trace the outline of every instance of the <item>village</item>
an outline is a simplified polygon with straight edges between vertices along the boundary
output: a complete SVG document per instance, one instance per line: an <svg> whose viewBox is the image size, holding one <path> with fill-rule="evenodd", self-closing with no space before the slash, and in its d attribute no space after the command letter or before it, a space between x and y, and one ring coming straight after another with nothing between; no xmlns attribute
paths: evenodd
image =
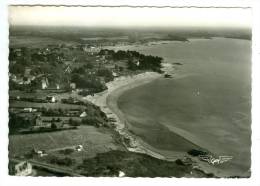
<svg viewBox="0 0 260 186"><path fill-rule="evenodd" d="M102 49L98 46L82 45L49 45L43 48L29 48L25 47L19 48L11 48L9 56L10 63L9 68L9 103L10 101L9 111L11 116L17 116L30 121L33 130L46 128L59 129L69 129L65 124L72 123L68 121L76 121L81 118L88 117L85 107L91 105L84 100L83 97L106 90L106 83L117 77L124 75L129 75L139 73L145 70L160 71L160 65L161 59L157 57L147 56L142 55L137 52L121 51L115 52L112 50ZM139 59L144 60L141 65ZM154 58L154 64L150 64ZM60 117L66 117L66 119L61 119ZM10 124L10 129L14 128ZM54 117L52 118L43 118L45 117ZM159 62L157 66L156 60ZM40 118L43 122L39 122Z"/></svg>
<svg viewBox="0 0 260 186"><path fill-rule="evenodd" d="M134 169L137 170L139 166L138 159L144 160L153 158L150 163L158 166L157 160L163 164L157 168L162 168L170 163L155 158L136 153L129 153L128 148L135 148L135 144L131 139L130 135L120 135L116 130L116 119L104 113L101 108L86 99L107 90L107 83L123 76L131 76L147 72L164 73L164 78L170 78L162 63L162 58L157 56L145 55L135 51L110 50L102 47L99 42L95 44L55 44L43 46L39 48L29 47L18 47L10 48L9 59L9 142L9 174L19 176L110 176L123 177L130 173L123 172L122 168L131 160L127 157L135 157ZM169 164L175 169L179 166L185 166L185 171L181 173L187 176L192 174L205 175L198 168L192 159L185 157ZM115 160L119 157L123 158L122 162ZM206 174L209 178L213 174ZM163 173L168 175L169 171Z"/></svg>
<svg viewBox="0 0 260 186"><path fill-rule="evenodd" d="M106 83L120 76L137 74L147 70L160 72L160 64L162 59L158 57L146 56L134 51L116 51L105 49L98 45L87 45L81 44L71 45L60 44L56 45L48 45L41 48L25 47L10 48L9 61L9 135L14 148L18 145L19 141L11 140L19 137L31 139L34 138L38 140L40 134L49 138L50 134L54 136L49 139L55 140L57 131L63 135L76 135L82 131L86 130L86 133L93 131L105 138L104 132L99 132L99 130L110 131L108 137L115 126L113 118L109 118L95 105L85 99L86 96L90 96L107 89ZM54 164L55 166L52 171L67 175L67 171L77 168L82 156L95 156L98 151L105 152L114 149L126 150L122 142L118 145L114 145L117 140L125 142L128 140L118 138L116 133L112 131L112 137L108 144L107 140L94 142L98 145L102 143L104 150L98 146L96 150L91 151L85 148L90 148L79 140L67 140L66 145L59 145L60 141L55 141L55 144L47 147L41 147L42 143L31 142L19 150L13 150L17 153L11 153L9 158L14 162L21 162L19 163L10 164L10 174L19 175L30 175L34 173L31 166L50 171L49 165ZM121 176L125 173L119 172ZM110 142L112 146L108 148Z"/></svg>

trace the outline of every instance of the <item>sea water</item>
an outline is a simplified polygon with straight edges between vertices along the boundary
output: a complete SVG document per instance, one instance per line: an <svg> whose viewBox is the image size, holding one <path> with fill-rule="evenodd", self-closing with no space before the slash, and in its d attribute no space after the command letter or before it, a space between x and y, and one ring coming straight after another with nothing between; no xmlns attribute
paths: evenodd
<svg viewBox="0 0 260 186"><path fill-rule="evenodd" d="M189 42L172 42L149 45L131 46L120 46L120 50L135 50L148 55L155 55L163 57L165 62L170 63L181 63L182 65L174 65L174 69L173 78L169 79L163 77L152 82L124 92L118 99L118 107L125 115L130 124L129 130L153 147L168 155L176 153L176 151L187 151L194 147L190 144L195 144L208 150L218 156L225 155L234 157L231 161L218 166L226 173L226 176L248 176L250 173L251 123L251 41L247 40L220 38L214 38L212 39L194 39ZM187 139L190 143L184 142L180 137Z"/></svg>

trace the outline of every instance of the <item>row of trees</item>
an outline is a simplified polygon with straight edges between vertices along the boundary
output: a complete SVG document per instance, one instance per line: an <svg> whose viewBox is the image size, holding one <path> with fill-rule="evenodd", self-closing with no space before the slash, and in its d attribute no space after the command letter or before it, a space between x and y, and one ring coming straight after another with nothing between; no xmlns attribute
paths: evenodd
<svg viewBox="0 0 260 186"><path fill-rule="evenodd" d="M40 88L40 84L39 84L40 82L39 81L35 79L36 80L31 81L31 83L29 84L18 84L12 80L9 81L9 90L17 90L29 92L33 92L34 91L38 88Z"/></svg>
<svg viewBox="0 0 260 186"><path fill-rule="evenodd" d="M121 50L117 51L105 49L104 49L102 50L101 50L99 54L102 55L106 55L113 59L114 60L127 60L128 68L128 69L133 70L150 70L158 72L161 72L161 65L163 58L157 56L147 55L142 54L136 51L128 51L130 50L124 51Z"/></svg>
<svg viewBox="0 0 260 186"><path fill-rule="evenodd" d="M23 129L32 127L34 124L33 120L27 119L23 117L16 114L10 112L9 115L9 124L8 122L9 128L9 134L14 134L18 132L19 132L20 129Z"/></svg>

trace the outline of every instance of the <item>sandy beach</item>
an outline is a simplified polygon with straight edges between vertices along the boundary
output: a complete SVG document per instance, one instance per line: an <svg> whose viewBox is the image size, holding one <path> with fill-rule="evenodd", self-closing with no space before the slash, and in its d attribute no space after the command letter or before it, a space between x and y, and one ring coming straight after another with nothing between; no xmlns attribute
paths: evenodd
<svg viewBox="0 0 260 186"><path fill-rule="evenodd" d="M118 98L126 91L133 88L146 84L164 76L158 73L152 72L146 72L137 75L129 76L124 76L116 78L113 81L106 84L108 89L102 92L95 94L91 96L84 97L84 99L89 101L94 104L100 107L101 110L106 114L108 118L112 118L116 121L114 122L115 126L115 129L121 136L129 141L125 146L129 151L139 153L143 153L159 159L170 161L174 161L179 158L182 158L188 154L181 152L177 152L172 156L167 157L159 152L154 148L136 136L129 132L127 126L128 124L126 120L124 115L118 107L117 102ZM200 162L196 161L196 158L192 158L199 166L202 171L209 173L211 172L218 176L220 172L219 169L210 165L205 162ZM175 70L168 64L164 64L162 69L167 68L166 73L170 73Z"/></svg>
<svg viewBox="0 0 260 186"><path fill-rule="evenodd" d="M122 136L130 142L126 147L129 151L133 152L144 153L157 158L162 159L166 158L162 155L152 151L145 147L145 145L138 140L132 135L127 131L126 124L127 121L125 120L122 112L118 109L117 104L117 100L120 95L127 90L131 89L138 86L151 82L156 79L162 77L162 75L154 72L147 72L132 76L126 76L115 78L114 81L110 82L106 84L108 88L107 90L100 93L98 93L93 96L89 96L85 97L85 99L100 107L103 112L109 117L107 118L113 118L115 121L115 130Z"/></svg>
<svg viewBox="0 0 260 186"><path fill-rule="evenodd" d="M100 107L101 110L106 114L108 118L114 118L115 129L120 135L129 141L129 143L125 145L127 149L132 152L144 153L154 157L160 159L171 161L175 161L176 159L184 157L187 154L183 152L177 152L172 155L167 156L163 155L157 150L150 145L145 142L141 139L133 134L129 132L128 128L129 124L121 110L118 107L117 102L119 97L126 91L131 89L151 82L159 78L163 78L164 75L154 72L145 72L140 74L129 76L123 76L116 78L112 81L107 83L106 85L108 89L102 92L94 94L94 96L88 96L83 98ZM175 66L169 63L162 63L162 69L165 73L169 74L173 74L175 71ZM180 78L175 73L174 78ZM165 154L168 154L165 150Z"/></svg>

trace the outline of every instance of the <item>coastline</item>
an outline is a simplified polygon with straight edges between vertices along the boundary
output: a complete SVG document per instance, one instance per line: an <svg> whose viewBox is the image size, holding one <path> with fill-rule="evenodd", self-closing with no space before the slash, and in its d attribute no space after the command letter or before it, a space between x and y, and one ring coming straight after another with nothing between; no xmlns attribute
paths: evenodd
<svg viewBox="0 0 260 186"><path fill-rule="evenodd" d="M208 164L207 162L199 161L196 157L188 156L183 152L176 152L173 156L169 157L162 154L138 137L128 131L127 122L124 115L118 107L117 104L117 99L126 91L131 89L151 82L163 76L164 75L154 72L145 72L140 74L128 76L122 76L114 79L113 81L106 83L108 89L102 92L94 94L93 96L87 96L83 98L99 107L106 114L108 118L112 118L115 125L114 129L123 139L128 141L128 143L123 142L126 149L131 152L146 154L153 157L161 160L170 161L174 161L178 159L182 159L188 157L192 159L194 168L201 171L206 174L212 173L218 177L226 177L225 173L221 175L219 168ZM174 71L174 67L170 64L164 62L162 69L166 73L170 73Z"/></svg>
<svg viewBox="0 0 260 186"><path fill-rule="evenodd" d="M248 176L248 174L242 172L242 174L241 173L240 169L236 169L233 167L237 167L245 163L243 163L235 158L231 161L222 165L216 165L214 166L198 159L197 157L192 157L193 161L194 160L201 170L208 172L214 173L216 176L223 177L230 177L239 175L244 175ZM215 147L218 150L218 146L216 145L213 146L210 140L200 140L200 135L194 136L192 130L190 133L186 133L190 131L188 130L186 131L180 130L174 125L169 125L168 128L173 133L178 134L183 137L189 141L193 142L199 146L206 150L209 150L213 155L217 157L223 153L232 155L232 150L226 152L225 149L219 152L214 149ZM153 53L148 53L152 51L154 51L149 49L149 46L140 45L140 48L134 48L138 46L134 46L124 47L125 46L119 47L112 47L109 49L120 50L135 50L140 51L145 53L147 48L150 50L148 50L147 54L152 54L153 56ZM175 67L178 72L178 66L174 65L173 65L173 69L169 67L167 71L170 73L170 68L174 74L173 77L175 79L180 79L191 75L192 76L193 74L189 72L195 72L193 71L188 71L188 73L184 73L187 72L181 73L176 73L174 69ZM138 141L140 141L142 145L147 147L145 148L147 148L160 153L167 157L166 160L172 161L170 160L172 159L168 159L168 155L167 152L166 152L152 148L144 142L144 144L140 137L137 137ZM216 38L212 38L210 42L221 42L225 38L217 37ZM205 41L210 39L192 39L191 40L189 44L189 45L195 42L199 44L199 41L201 40ZM175 60L179 59L183 59L177 55L170 61L172 62L167 65L173 64L174 64ZM185 65L185 69L187 69L186 66L185 60L179 60ZM131 123L129 127L131 130ZM223 147L219 147L220 150ZM165 58L163 54L162 57L164 57ZM175 152L174 150L174 154L175 156ZM175 61L178 62L180 61ZM233 148L232 146L231 149Z"/></svg>
<svg viewBox="0 0 260 186"><path fill-rule="evenodd" d="M106 114L108 118L112 118L115 125L114 129L124 140L128 140L127 145L124 141L124 145L128 151L138 153L146 154L155 158L167 161L173 161L184 158L188 154L181 152L176 152L175 156L169 157L163 155L154 148L149 145L145 142L133 134L128 131L125 116L120 110L117 105L117 99L126 91L131 89L151 82L163 76L164 75L154 72L145 72L140 74L129 76L122 76L114 79L113 81L106 83L108 89L102 92L94 94L93 96L87 96L82 98L100 107L101 110ZM212 173L216 176L225 176L220 174L219 169L210 165L205 162L198 161L195 157L189 157L195 162L194 166L199 170L207 174ZM174 70L173 66L167 63L163 63L162 70L165 70L165 73L173 72Z"/></svg>
<svg viewBox="0 0 260 186"><path fill-rule="evenodd" d="M143 144L127 131L127 128L125 122L128 122L124 118L123 114L117 107L117 98L121 95L126 91L133 88L146 84L163 76L159 73L153 72L145 72L140 74L129 76L123 76L116 78L112 81L106 84L108 89L102 92L98 93L93 96L88 96L84 98L97 106L99 106L102 111L106 114L108 118L114 118L115 129L123 138L129 140L129 145L125 145L128 151L147 154L151 156L159 159L166 160L166 158L162 155L147 148Z"/></svg>

